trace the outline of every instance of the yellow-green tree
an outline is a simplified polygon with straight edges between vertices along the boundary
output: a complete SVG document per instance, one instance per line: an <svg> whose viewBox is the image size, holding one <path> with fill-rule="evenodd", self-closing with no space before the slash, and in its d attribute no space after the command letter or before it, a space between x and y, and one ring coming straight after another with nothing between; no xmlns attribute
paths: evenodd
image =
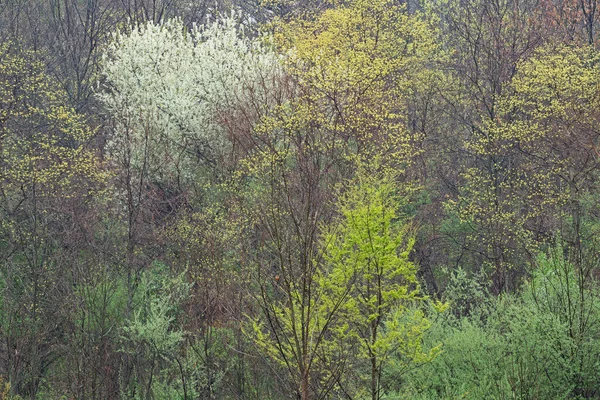
<svg viewBox="0 0 600 400"><path fill-rule="evenodd" d="M518 163L518 152L506 152L495 126L500 110L499 101L508 89L519 62L529 57L542 42L536 10L537 1L500 0L496 1L470 0L464 1L449 0L440 2L426 2L440 18L445 45L452 49L446 76L451 83L442 95L446 103L437 128L441 150L432 149L428 158L437 176L442 177L440 188L443 194L446 219L440 231L451 240L432 252L436 258L438 254L451 254L438 262L442 264L466 265L476 269L483 269L491 274L495 291L509 290L523 273L523 269L513 267L524 265L532 249L533 238L523 228L523 210L520 192L511 188L519 183L520 177L512 174L512 167Z"/></svg>
<svg viewBox="0 0 600 400"><path fill-rule="evenodd" d="M581 258L581 244L585 229L583 214L598 209L591 197L597 187L598 165L598 153L597 110L599 91L597 52L591 48L548 45L537 50L530 59L517 64L514 78L506 85L504 93L498 97L495 118L487 122L482 130L483 134L468 141L465 146L474 156L487 161L487 169L470 167L462 174L466 182L456 205L463 222L473 227L472 241L486 231L483 250L494 267L494 276L497 289L504 288L516 260L525 263L542 243L547 242L555 231L562 230L562 236L570 240L574 264L579 265ZM588 239L595 235L587 229Z"/></svg>
<svg viewBox="0 0 600 400"><path fill-rule="evenodd" d="M64 265L67 254L75 244L72 240L73 229L77 229L77 220L88 206L92 195L100 190L106 177L94 152L86 144L94 135L81 116L65 106L66 95L45 75L43 65L28 52L18 50L8 41L0 44L0 284L3 294L0 303L0 332L7 351L2 357L12 389L17 394L35 397L48 369L61 355L59 351L67 318L61 311L66 301L65 295L71 291L69 284L72 279Z"/></svg>
<svg viewBox="0 0 600 400"><path fill-rule="evenodd" d="M277 25L275 39L281 50L289 54L287 61L288 71L298 85L297 99L307 121L329 131L330 140L342 140L350 146L353 154L364 160L370 160L374 155L381 156L388 164L403 168L410 162L416 151L414 144L416 139L406 127L407 115L407 99L411 93L434 74L429 68L440 56L441 51L432 28L421 15L407 15L405 8L384 0L374 1L355 0L325 11L315 19L294 21L284 24Z"/></svg>
<svg viewBox="0 0 600 400"><path fill-rule="evenodd" d="M600 157L599 147L600 135L597 128L600 116L598 109L600 102L600 69L598 65L599 52L591 47L578 47L562 45L550 45L539 49L531 59L518 65L516 77L511 84L510 92L502 101L502 115L497 128L504 140L524 155L518 171L527 189L527 203L541 211L547 218L551 216L557 221L566 221L565 225L554 225L561 228L563 237L570 242L574 264L580 267L582 240L594 240L598 229L590 231L590 220L586 215L597 213L598 205L593 199L598 188L598 177Z"/></svg>
<svg viewBox="0 0 600 400"><path fill-rule="evenodd" d="M262 320L255 322L254 333L261 348L287 370L292 389L303 399L326 396L338 384L348 366L349 353L344 346L329 346L331 329L344 296L324 301L324 290L318 285L326 265L319 233L322 226L333 222L334 185L354 175L357 165L377 159L381 170L394 170L401 175L411 163L416 152L415 138L406 127L406 97L428 72L428 66L438 48L433 33L420 15L408 15L403 8L385 0L372 2L360 0L338 5L309 20L300 20L276 24L274 42L286 55L284 62L288 74L281 83L277 105L261 117L250 135L235 137L248 150L241 164L239 177L246 180L248 203L253 205L247 214L256 228L253 259L259 284L257 300L263 312Z"/></svg>

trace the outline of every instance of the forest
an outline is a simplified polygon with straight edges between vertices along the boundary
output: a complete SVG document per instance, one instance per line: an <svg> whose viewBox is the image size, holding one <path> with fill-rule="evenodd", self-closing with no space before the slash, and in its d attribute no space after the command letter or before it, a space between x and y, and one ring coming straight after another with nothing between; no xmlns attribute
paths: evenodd
<svg viewBox="0 0 600 400"><path fill-rule="evenodd" d="M415 399L600 399L600 9L596 0L0 0L0 400L75 399L275 399Z"/></svg>

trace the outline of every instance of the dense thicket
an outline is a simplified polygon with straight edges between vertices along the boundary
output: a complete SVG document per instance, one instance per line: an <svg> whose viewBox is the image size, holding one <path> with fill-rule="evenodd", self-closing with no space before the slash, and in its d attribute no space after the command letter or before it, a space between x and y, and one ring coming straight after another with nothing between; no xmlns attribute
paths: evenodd
<svg viewBox="0 0 600 400"><path fill-rule="evenodd" d="M600 235L600 62L597 0L447 0L249 1L112 0L0 1L0 399L360 399L505 399L579 399L600 397Z"/></svg>

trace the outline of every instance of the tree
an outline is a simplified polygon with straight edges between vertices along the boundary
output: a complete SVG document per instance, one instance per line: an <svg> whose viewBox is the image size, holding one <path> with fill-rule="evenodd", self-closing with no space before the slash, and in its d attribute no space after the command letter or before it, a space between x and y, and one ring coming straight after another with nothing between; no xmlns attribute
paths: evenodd
<svg viewBox="0 0 600 400"><path fill-rule="evenodd" d="M102 67L102 52L111 39L115 26L119 28L141 26L149 22L156 24L175 18L180 18L183 24L191 29L195 25L215 20L234 11L240 13L235 16L250 29L256 29L256 21L264 21L267 17L267 9L258 3L244 0L231 2L209 1L161 0L52 0L41 2L31 2L23 0L5 0L0 5L0 43L5 39L18 43L24 47L34 50L47 68L50 75L57 80L68 96L68 103L78 111L86 113L90 117L98 115L94 95L95 89Z"/></svg>
<svg viewBox="0 0 600 400"><path fill-rule="evenodd" d="M182 299L187 298L189 286L184 280L184 274L173 277L165 270L164 265L157 264L143 273L137 298L136 311L123 328L124 335L123 340L124 347L121 351L129 353L135 361L132 375L122 388L121 396L130 398L173 397L178 392L184 394L184 399L188 398L187 393L192 387L186 380L183 364L185 364L185 355L181 356L181 346L185 333L176 323L176 319ZM179 379L173 379L174 374Z"/></svg>
<svg viewBox="0 0 600 400"><path fill-rule="evenodd" d="M499 100L507 89L520 61L529 58L534 50L544 42L537 24L535 1L496 0L492 1L470 0L466 2L451 0L447 2L431 2L431 10L439 15L444 40L447 46L455 50L451 55L446 79L450 81L446 91L440 94L446 100L444 124L438 128L443 138L441 150L434 149L430 152L435 174L441 177L442 205L447 220L440 222L441 232L447 241L436 241L444 247L430 251L434 255L448 253L450 258L439 260L443 263L492 270L494 291L508 290L524 272L522 267L534 249L528 236L523 234L522 224L528 209L519 205L520 197L506 188L511 185L518 185L517 176L510 174L507 167L518 162L510 152L504 152L493 127L499 112Z"/></svg>
<svg viewBox="0 0 600 400"><path fill-rule="evenodd" d="M67 95L67 102L79 112L89 112L93 110L93 86L96 82L101 60L101 49L109 37L113 27L125 18L116 9L116 0L90 0L86 1L68 0L54 0L33 3L20 0L9 0L0 4L0 41L4 38L36 52L36 56L43 62L50 76L58 82Z"/></svg>
<svg viewBox="0 0 600 400"><path fill-rule="evenodd" d="M254 332L259 345L285 369L291 386L302 399L325 397L338 387L348 363L349 353L343 348L328 345L330 330L344 301L344 293L339 293L324 302L324 290L318 285L325 271L324 248L320 246L319 232L322 225L331 225L335 212L333 187L353 176L357 166L365 160L378 159L382 168L404 172L415 154L414 139L406 128L406 96L415 80L427 74L427 66L438 46L428 25L420 16L408 16L404 9L386 1L370 2L360 0L327 10L315 18L276 25L274 41L289 56L283 61L289 75L281 86L289 88L276 106L262 115L253 129L231 137L246 144L247 154L241 161L240 178L248 181L245 193L251 206L247 214L255 226L256 235L251 259L255 266L259 293L256 300L263 313L262 320L255 321Z"/></svg>
<svg viewBox="0 0 600 400"><path fill-rule="evenodd" d="M145 237L151 234L156 223L164 225L166 216L186 202L189 192L195 189L202 195L204 183L216 180L223 155L228 147L228 141L218 122L218 113L252 89L257 80L270 73L277 64L277 57L257 42L244 38L231 18L188 31L178 19L156 24L149 22L126 33L117 34L107 51L103 71L105 82L104 91L98 95L113 123L106 149L118 171L118 184L124 196L120 199L127 207L127 263L133 275L149 263L148 259L136 263L134 255ZM135 286L132 280L130 286L132 293Z"/></svg>
<svg viewBox="0 0 600 400"><path fill-rule="evenodd" d="M7 374L15 393L35 398L50 366L63 356L60 351L69 320L61 311L72 291L76 273L63 266L70 258L71 247L78 245L72 241L80 227L80 221L90 207L91 198L102 189L107 177L97 156L88 144L94 133L85 123L83 117L67 107L65 93L45 74L42 64L29 52L16 50L9 41L0 45L0 251L1 256L0 283L2 294L0 331L3 347L0 369Z"/></svg>
<svg viewBox="0 0 600 400"><path fill-rule="evenodd" d="M205 246L213 239L209 231L211 207L221 211L225 208L212 204L213 196L219 196L219 184L227 178L228 154L233 151L226 130L221 127L221 120L235 104L244 101L252 94L262 99L278 69L278 57L258 40L247 39L233 16L204 26L187 29L179 19L157 23L149 22L117 35L107 50L104 67L104 90L99 96L110 119L107 151L117 172L118 201L125 205L126 214L122 215L126 231L126 247L122 261L127 275L128 302L127 315L133 317L134 301L142 273L158 258L169 260L172 268L188 269L188 278L196 283L191 291L199 293L187 310L192 313L198 310L199 314L190 337L196 336L189 346L199 349L197 343L203 343L205 354L209 356L210 336L214 326L225 322L233 316L219 314L218 310L226 308L220 293L223 275L217 272L227 260L215 247L214 251ZM123 373L134 379L136 361L131 354L127 354ZM215 396L213 379L207 379L207 386L201 390L204 396ZM207 362L205 376L216 376L213 366ZM215 216L214 230L223 221L223 215ZM201 226L190 227L202 218Z"/></svg>
<svg viewBox="0 0 600 400"><path fill-rule="evenodd" d="M370 365L370 395L373 400L382 398L386 390L382 383L382 375L386 365L394 355L405 364L396 371L431 360L439 352L439 345L428 352L423 352L421 339L431 324L422 311L413 309L428 302L421 293L416 274L417 266L408 259L414 243L410 225L397 215L396 210L402 202L395 194L393 181L388 177L369 174L362 170L349 185L347 191L339 200L340 223L331 226L324 236L325 256L328 266L319 281L324 291L323 300L332 311L339 307L338 317L330 328L340 336L334 343L353 343L359 359L367 359ZM436 307L440 312L448 306L439 302Z"/></svg>
<svg viewBox="0 0 600 400"><path fill-rule="evenodd" d="M598 77L598 52L590 47L554 46L550 45L539 49L531 59L520 64L510 88L510 92L503 101L502 112L498 125L502 137L509 146L523 154L522 161L516 169L528 189L526 193L532 204L545 214L554 216L555 220L567 222L556 227L562 231L562 236L570 243L571 262L579 268L582 258L582 242L593 241L598 232L593 227L599 209L598 203L591 199L598 189L597 183L600 161L598 146L600 135L597 129L598 117L599 82Z"/></svg>
<svg viewBox="0 0 600 400"><path fill-rule="evenodd" d="M184 187L197 179L199 169L214 168L229 146L228 140L219 125L219 112L227 109L235 102L247 97L249 93L262 88L259 84L269 80L277 71L278 60L275 54L255 40L244 38L242 30L232 17L189 30L177 19L155 24L151 22L134 28L129 32L117 34L107 51L103 71L105 90L99 95L107 113L114 120L114 130L108 144L108 152L119 160L131 159L134 168L141 170L154 182L173 182Z"/></svg>

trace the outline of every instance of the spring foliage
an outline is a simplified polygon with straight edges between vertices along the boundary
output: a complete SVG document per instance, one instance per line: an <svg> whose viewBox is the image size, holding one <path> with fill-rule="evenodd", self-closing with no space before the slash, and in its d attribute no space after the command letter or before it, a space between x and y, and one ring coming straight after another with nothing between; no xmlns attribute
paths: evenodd
<svg viewBox="0 0 600 400"><path fill-rule="evenodd" d="M354 155L364 161L377 156L396 168L402 168L411 161L416 152L413 139L406 128L407 99L412 92L423 86L432 73L427 66L439 60L442 55L434 30L420 14L409 15L403 7L395 5L388 1L368 1L356 0L328 9L313 19L298 20L276 25L274 40L282 50L288 53L286 64L290 74L295 77L303 89L299 97L303 103L299 111L306 109L301 115L317 123L330 132L330 136L346 141L350 140Z"/></svg>
<svg viewBox="0 0 600 400"><path fill-rule="evenodd" d="M440 349L438 345L427 351L422 347L422 337L432 324L420 309L429 300L421 294L416 274L416 265L408 259L415 243L410 224L399 216L396 210L402 202L394 192L394 187L390 178L367 175L363 172L350 184L349 189L339 200L340 221L324 234L325 257L329 266L327 274L318 281L327 295L323 297L327 308L331 310L338 308L339 320L330 327L336 332L336 345L347 342L359 358L370 363L370 372L362 375L365 387L371 386L370 394L373 399L379 398L387 391L381 381L383 369L394 362L398 377L403 369L429 361L434 358ZM442 303L435 303L437 312L443 312L448 306Z"/></svg>
<svg viewBox="0 0 600 400"><path fill-rule="evenodd" d="M0 1L0 398L147 399L383 399L489 398L494 399L599 398L600 272L600 141L599 0L271 0L250 4L245 0L207 2L184 0ZM220 15L230 4L233 14Z"/></svg>

